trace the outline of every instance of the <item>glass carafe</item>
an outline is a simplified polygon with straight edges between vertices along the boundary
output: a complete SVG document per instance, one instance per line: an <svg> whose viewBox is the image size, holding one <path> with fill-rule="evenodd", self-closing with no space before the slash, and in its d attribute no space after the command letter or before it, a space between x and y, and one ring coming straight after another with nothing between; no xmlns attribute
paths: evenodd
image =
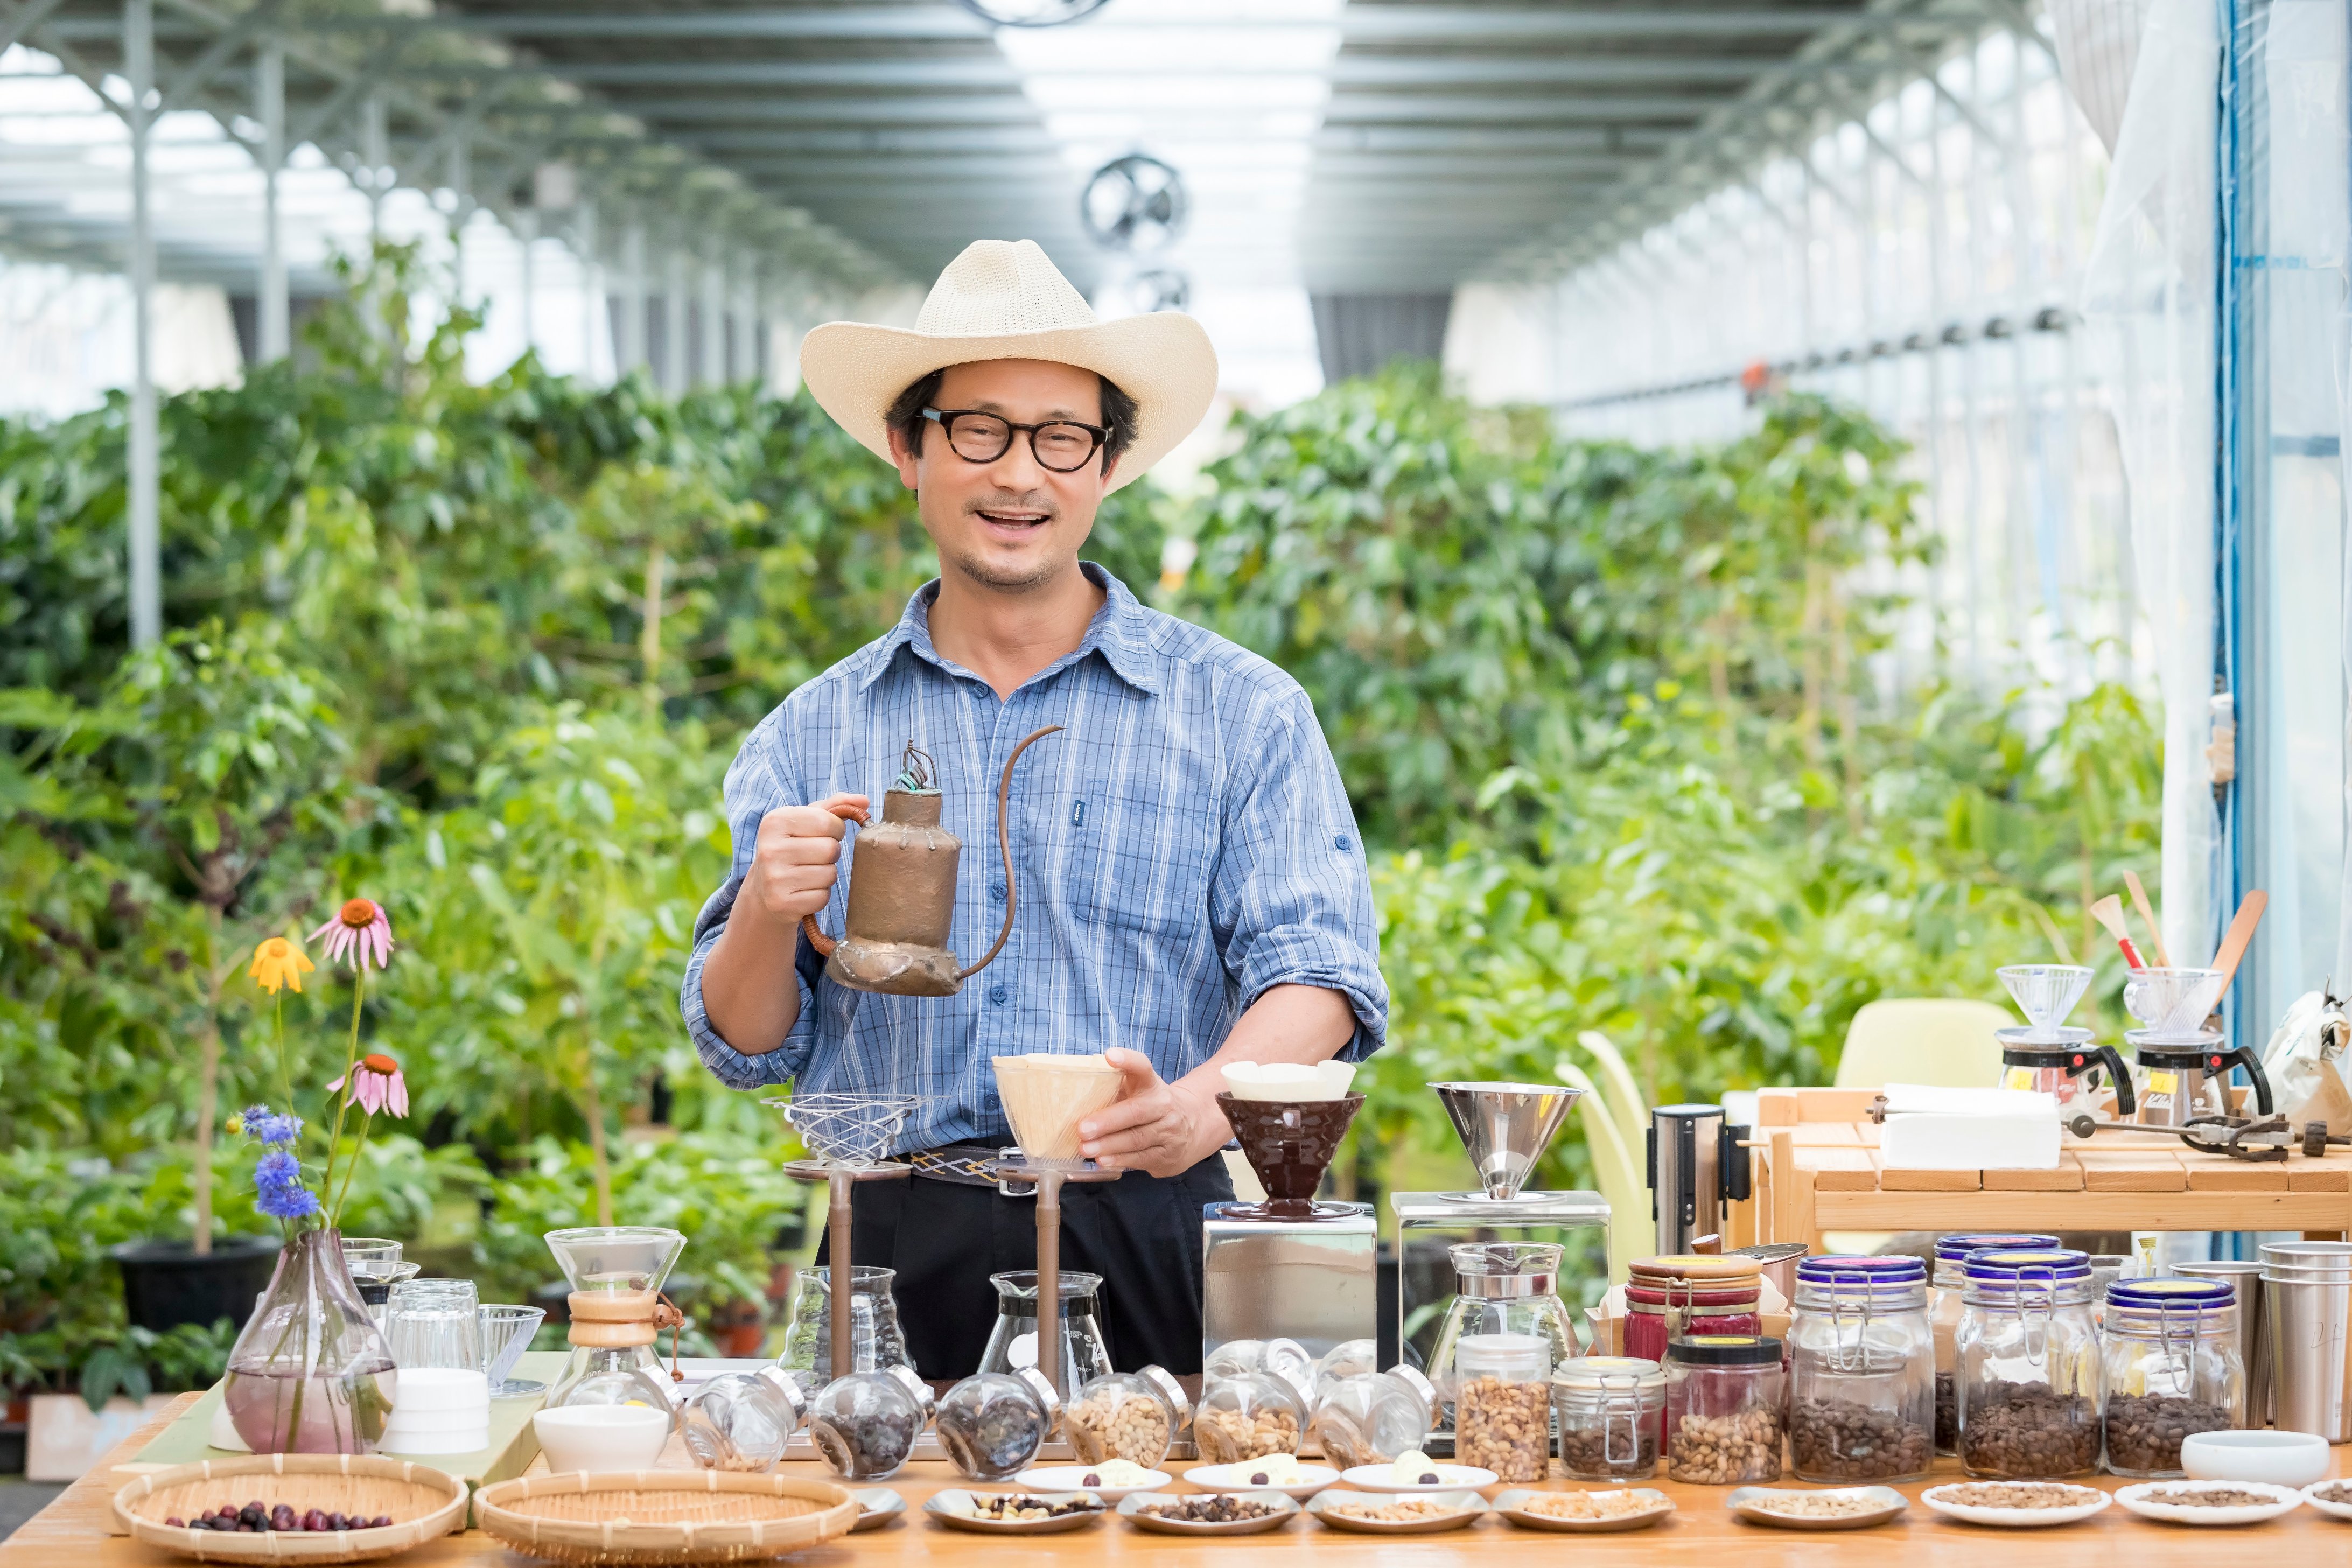
<svg viewBox="0 0 2352 1568"><path fill-rule="evenodd" d="M682 1232L649 1226L591 1226L550 1232L544 1238L571 1285L571 1361L546 1395L547 1409L574 1405L641 1404L668 1414L675 1427L679 1418L672 1381L656 1349L655 1316L662 1288L686 1241Z"/></svg>
<svg viewBox="0 0 2352 1568"><path fill-rule="evenodd" d="M1059 1276L1060 1316L1062 1337L1055 1395L1066 1404L1084 1384L1114 1370L1098 1310L1099 1276L1065 1269ZM1010 1373L1037 1364L1038 1280L1034 1270L999 1273L989 1277L999 1293L999 1316L984 1351L979 1371Z"/></svg>
<svg viewBox="0 0 2352 1568"><path fill-rule="evenodd" d="M812 1395L837 1374L831 1364L831 1268L823 1265L797 1272L783 1347L775 1364L808 1394ZM886 1268L854 1265L851 1274L851 1328L853 1365L843 1372L886 1371L894 1366L914 1367L901 1331L893 1292L895 1271Z"/></svg>
<svg viewBox="0 0 2352 1568"><path fill-rule="evenodd" d="M1455 1245L1448 1250L1457 1276L1457 1293L1443 1321L1425 1370L1441 1400L1443 1422L1451 1428L1461 1375L1456 1365L1461 1341L1475 1336L1525 1335L1541 1341L1548 1357L1531 1380L1547 1385L1554 1366L1580 1353L1570 1315L1556 1290L1563 1247L1553 1244L1477 1242Z"/></svg>

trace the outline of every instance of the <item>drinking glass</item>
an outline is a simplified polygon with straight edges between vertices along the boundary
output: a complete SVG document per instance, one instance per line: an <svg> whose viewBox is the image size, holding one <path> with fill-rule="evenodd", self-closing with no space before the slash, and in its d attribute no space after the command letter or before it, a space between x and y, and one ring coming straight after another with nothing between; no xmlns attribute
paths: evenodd
<svg viewBox="0 0 2352 1568"><path fill-rule="evenodd" d="M399 1262L396 1258L389 1261L380 1258L347 1264L352 1278L379 1330L388 1332L388 1307L391 1291L395 1285L415 1278L422 1266L413 1262Z"/></svg>
<svg viewBox="0 0 2352 1568"><path fill-rule="evenodd" d="M493 1398L515 1397L541 1393L546 1385L539 1381L511 1376L520 1357L527 1350L545 1314L545 1309L525 1305L483 1304L478 1313L490 1394Z"/></svg>
<svg viewBox="0 0 2352 1568"><path fill-rule="evenodd" d="M483 1339L477 1287L470 1279L412 1279L393 1286L389 1302L389 1334L395 1363L404 1368L440 1368L480 1372L484 1369Z"/></svg>
<svg viewBox="0 0 2352 1568"><path fill-rule="evenodd" d="M393 1287L387 1311L392 1354L402 1372L401 1394L386 1430L383 1448L395 1454L468 1454L482 1448L488 1440L489 1397L477 1289L469 1279L411 1279Z"/></svg>

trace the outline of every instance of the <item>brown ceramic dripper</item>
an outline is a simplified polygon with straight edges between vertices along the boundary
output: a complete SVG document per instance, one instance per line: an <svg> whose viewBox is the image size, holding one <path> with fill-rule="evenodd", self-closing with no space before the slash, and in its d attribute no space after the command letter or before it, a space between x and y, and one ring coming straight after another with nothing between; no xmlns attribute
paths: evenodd
<svg viewBox="0 0 2352 1568"><path fill-rule="evenodd" d="M1063 728L1050 725L1029 735L1014 747L1001 775L997 816L1005 885L1003 924L994 943L975 963L961 967L950 947L961 841L940 825L944 798L933 785L930 758L909 742L902 758L901 785L886 791L881 822L862 827L842 872L849 879L845 934L837 941L822 931L814 914L803 917L803 931L836 984L865 991L907 995L947 996L959 993L964 980L993 961L1008 939L1016 906L1016 886L1006 831L1013 766L1031 743ZM835 807L846 819L866 824L865 816L851 808Z"/></svg>
<svg viewBox="0 0 2352 1568"><path fill-rule="evenodd" d="M1331 1100L1291 1101L1242 1099L1228 1091L1215 1097L1233 1129L1244 1157L1268 1195L1263 1205L1237 1204L1222 1205L1220 1213L1227 1218L1308 1219L1326 1217L1331 1211L1316 1204L1315 1194L1365 1095L1355 1092Z"/></svg>

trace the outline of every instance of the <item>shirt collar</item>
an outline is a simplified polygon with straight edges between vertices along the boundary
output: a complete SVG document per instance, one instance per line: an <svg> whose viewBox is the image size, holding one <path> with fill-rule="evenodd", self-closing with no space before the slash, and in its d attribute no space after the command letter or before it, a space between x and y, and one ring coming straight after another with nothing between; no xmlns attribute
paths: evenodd
<svg viewBox="0 0 2352 1568"><path fill-rule="evenodd" d="M1096 652L1126 682L1149 695L1160 695L1160 680L1152 652L1150 615L1123 583L1095 563L1080 562L1080 571L1106 594L1106 603L1096 614L1078 648L1049 668L1057 668ZM936 578L915 591L898 622L874 647L872 659L859 685L861 691L870 687L890 665L902 647L926 661L945 669L950 665L931 645L928 616L940 586Z"/></svg>

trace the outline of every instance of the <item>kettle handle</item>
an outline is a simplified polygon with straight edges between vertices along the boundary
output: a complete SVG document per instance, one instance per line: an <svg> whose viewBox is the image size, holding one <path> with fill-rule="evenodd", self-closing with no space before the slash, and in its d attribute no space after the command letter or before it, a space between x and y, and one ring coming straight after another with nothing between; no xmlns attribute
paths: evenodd
<svg viewBox="0 0 2352 1568"><path fill-rule="evenodd" d="M988 965L998 955L1009 937L1016 905L1016 890L1013 868L1009 847L1008 820L1010 784L1014 765L1021 754L1034 742L1064 729L1058 725L1044 727L1026 736L1011 752L1001 774L998 805L998 825L1001 854L1006 886L1006 912L998 937L985 953L972 964L959 971L956 978L960 983Z"/></svg>
<svg viewBox="0 0 2352 1568"><path fill-rule="evenodd" d="M814 912L803 915L801 924L803 934L819 958L829 958L837 945L837 941L822 931ZM845 822L853 821L862 826L870 826L870 817L865 810L842 803L833 803L824 807Z"/></svg>

